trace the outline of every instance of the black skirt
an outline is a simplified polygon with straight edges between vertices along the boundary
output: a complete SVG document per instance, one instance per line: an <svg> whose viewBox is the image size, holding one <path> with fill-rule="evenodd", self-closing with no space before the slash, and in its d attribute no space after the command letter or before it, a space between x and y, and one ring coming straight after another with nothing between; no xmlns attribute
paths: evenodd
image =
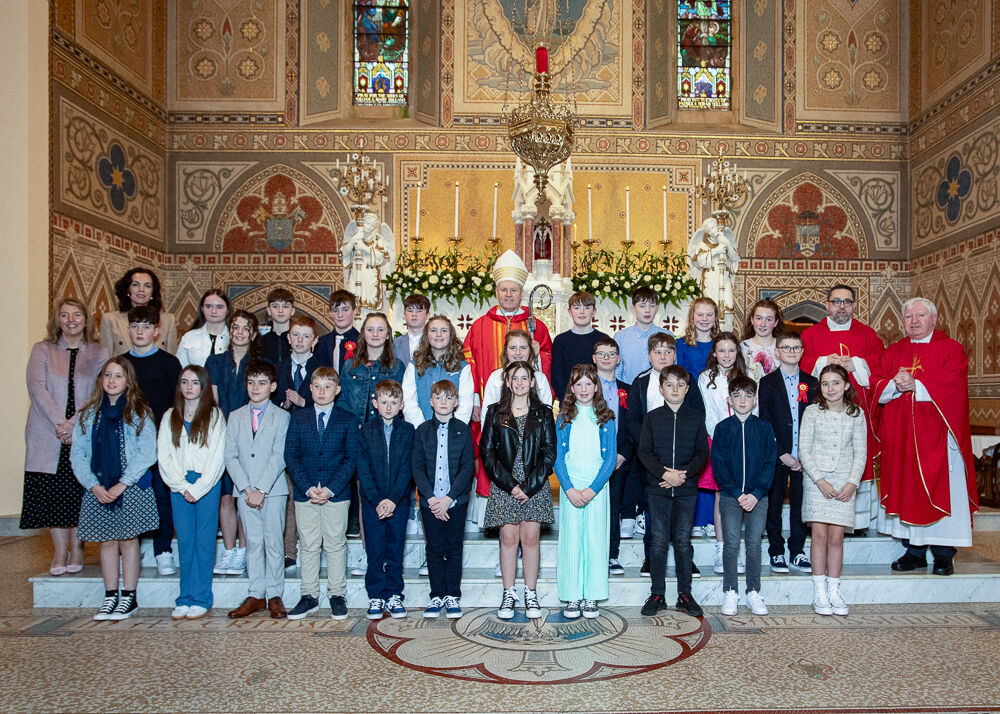
<svg viewBox="0 0 1000 714"><path fill-rule="evenodd" d="M19 525L21 529L50 528L70 528L78 526L82 499L84 490L73 474L69 459L70 445L61 445L56 474L25 471L21 516Z"/></svg>

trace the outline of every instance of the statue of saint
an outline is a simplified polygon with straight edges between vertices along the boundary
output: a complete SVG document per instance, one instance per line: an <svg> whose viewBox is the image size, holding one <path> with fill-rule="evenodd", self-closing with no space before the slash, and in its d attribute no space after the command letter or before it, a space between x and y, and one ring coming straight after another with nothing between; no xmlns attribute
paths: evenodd
<svg viewBox="0 0 1000 714"><path fill-rule="evenodd" d="M377 215L371 211L367 211L361 221L351 221L345 229L341 250L342 261L344 268L344 288L355 294L360 304L366 307L380 307L383 301L382 279L395 268L395 250L394 237L387 223L380 223Z"/></svg>
<svg viewBox="0 0 1000 714"><path fill-rule="evenodd" d="M710 216L703 223L700 229L694 233L689 244L688 254L690 261L690 272L698 283L702 295L713 299L719 307L720 322L727 312L732 313L735 307L734 296L735 275L739 267L740 257L737 251L735 235L729 227L720 227L716 218Z"/></svg>
<svg viewBox="0 0 1000 714"><path fill-rule="evenodd" d="M515 224L522 225L527 219L534 219L537 214L536 200L538 196L538 190L534 183L535 172L531 166L524 165L519 157L516 161L514 173L514 191L512 197L513 208L511 216Z"/></svg>
<svg viewBox="0 0 1000 714"><path fill-rule="evenodd" d="M571 224L575 216L572 209L575 198L573 191L573 177L571 159L567 158L565 162L554 167L550 171L545 191L550 203L549 215L552 220L559 221L565 225Z"/></svg>

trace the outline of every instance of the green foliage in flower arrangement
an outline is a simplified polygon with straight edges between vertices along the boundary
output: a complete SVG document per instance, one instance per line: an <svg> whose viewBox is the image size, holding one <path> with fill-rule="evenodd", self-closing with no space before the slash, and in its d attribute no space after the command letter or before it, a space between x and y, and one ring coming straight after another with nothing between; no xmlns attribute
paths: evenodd
<svg viewBox="0 0 1000 714"><path fill-rule="evenodd" d="M632 293L640 287L649 287L656 292L661 302L678 305L699 295L697 283L689 274L687 256L679 253L666 256L651 252L612 251L603 249L582 255L582 264L572 279L574 290L588 292L598 298L607 298L624 307L629 306Z"/></svg>
<svg viewBox="0 0 1000 714"><path fill-rule="evenodd" d="M451 250L442 252L436 249L423 251L404 252L398 257L394 271L382 280L391 301L402 301L408 294L421 293L433 302L444 299L456 305L466 298L480 307L492 299L495 293L491 272L497 257L487 250L477 254Z"/></svg>

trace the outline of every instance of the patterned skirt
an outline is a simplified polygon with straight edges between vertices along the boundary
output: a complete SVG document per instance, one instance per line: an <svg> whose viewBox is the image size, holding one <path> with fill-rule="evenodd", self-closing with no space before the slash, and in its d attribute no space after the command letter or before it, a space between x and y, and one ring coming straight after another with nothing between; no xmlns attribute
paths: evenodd
<svg viewBox="0 0 1000 714"><path fill-rule="evenodd" d="M61 448L56 473L25 472L22 505L19 527L23 529L50 528L72 528L78 525L84 489L74 476L69 459L69 446L64 444Z"/></svg>
<svg viewBox="0 0 1000 714"><path fill-rule="evenodd" d="M100 503L90 490L84 494L80 515L78 539L89 542L102 542L118 540L129 540L147 532L157 530L159 526L159 519L153 489L130 486L123 493L120 507L113 509Z"/></svg>
<svg viewBox="0 0 1000 714"><path fill-rule="evenodd" d="M491 528L509 524L515 524L525 521L533 521L549 524L554 523L554 515L551 491L547 484L537 493L522 504L505 491L491 482L489 498L487 502L484 519L484 527Z"/></svg>

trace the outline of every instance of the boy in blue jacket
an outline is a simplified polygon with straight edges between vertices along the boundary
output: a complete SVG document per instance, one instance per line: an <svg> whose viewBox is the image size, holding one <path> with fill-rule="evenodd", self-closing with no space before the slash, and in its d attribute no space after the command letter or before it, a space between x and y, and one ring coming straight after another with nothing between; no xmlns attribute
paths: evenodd
<svg viewBox="0 0 1000 714"><path fill-rule="evenodd" d="M401 417L403 395L401 384L392 380L382 380L375 386L373 404L380 418L367 421L361 429L357 472L361 495L361 517L364 529L368 566L364 577L369 600L367 619L380 620L384 612L397 619L407 615L403 602L403 560L408 516L409 493L412 488L412 455L414 428Z"/></svg>
<svg viewBox="0 0 1000 714"><path fill-rule="evenodd" d="M327 592L330 597L331 617L336 620L346 619L346 533L350 492L349 482L355 471L357 440L360 424L353 414L333 404L340 390L339 375L330 367L319 367L312 373L310 384L312 406L298 409L292 412L285 443L285 465L293 485L293 496L300 544L301 600L288 614L288 619L299 619L319 609L320 549L327 554Z"/></svg>
<svg viewBox="0 0 1000 714"><path fill-rule="evenodd" d="M721 614L736 615L738 602L737 573L741 531L745 523L746 565L746 602L754 615L767 615L768 611L760 593L761 539L765 526L768 507L768 494L773 480L777 451L773 429L770 424L752 414L757 401L757 386L752 378L742 375L730 380L728 402L733 414L717 425L711 451L712 469L721 493L719 505L723 532L724 601Z"/></svg>

